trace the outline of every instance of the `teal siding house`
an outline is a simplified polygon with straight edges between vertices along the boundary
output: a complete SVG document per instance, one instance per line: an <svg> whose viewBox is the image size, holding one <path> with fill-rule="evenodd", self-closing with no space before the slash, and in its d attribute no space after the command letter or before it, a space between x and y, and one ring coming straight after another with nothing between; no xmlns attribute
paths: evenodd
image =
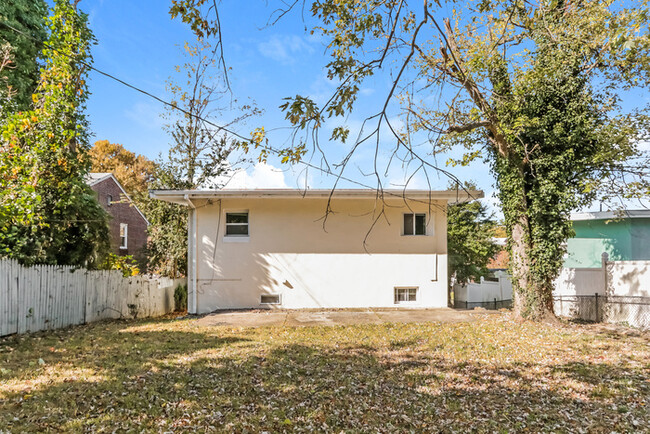
<svg viewBox="0 0 650 434"><path fill-rule="evenodd" d="M576 235L567 241L567 253L564 266L568 268L598 268L602 267L601 258L603 252L608 253L610 260L621 260L625 261L638 260L650 260L650 210L625 210L622 217L614 212L596 212L572 214L571 218Z"/></svg>

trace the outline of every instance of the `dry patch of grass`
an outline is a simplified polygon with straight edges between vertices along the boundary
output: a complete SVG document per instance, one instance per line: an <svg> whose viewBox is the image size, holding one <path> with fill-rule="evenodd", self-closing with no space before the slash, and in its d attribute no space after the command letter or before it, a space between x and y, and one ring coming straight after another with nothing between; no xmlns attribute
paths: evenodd
<svg viewBox="0 0 650 434"><path fill-rule="evenodd" d="M105 322L63 331L0 339L0 431L142 431L218 430L226 432L343 431L541 432L630 432L646 430L650 423L650 348L647 336L623 335L585 325L550 326L512 321L505 315L492 315L468 324L395 324L318 327L240 329L198 326L195 320Z"/></svg>

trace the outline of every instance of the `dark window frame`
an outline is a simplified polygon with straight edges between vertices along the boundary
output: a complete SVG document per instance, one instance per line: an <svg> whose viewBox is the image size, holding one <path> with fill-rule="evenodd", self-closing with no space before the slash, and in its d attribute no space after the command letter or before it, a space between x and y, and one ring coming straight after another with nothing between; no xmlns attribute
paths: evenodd
<svg viewBox="0 0 650 434"><path fill-rule="evenodd" d="M240 237L242 238L250 236L250 216L248 211L227 211L225 214L225 237ZM245 216L245 222L235 221L229 221L230 216ZM238 228L244 228L244 230L240 233ZM229 229L230 230L234 231L229 233Z"/></svg>
<svg viewBox="0 0 650 434"><path fill-rule="evenodd" d="M403 236L427 236L427 213L403 213Z"/></svg>

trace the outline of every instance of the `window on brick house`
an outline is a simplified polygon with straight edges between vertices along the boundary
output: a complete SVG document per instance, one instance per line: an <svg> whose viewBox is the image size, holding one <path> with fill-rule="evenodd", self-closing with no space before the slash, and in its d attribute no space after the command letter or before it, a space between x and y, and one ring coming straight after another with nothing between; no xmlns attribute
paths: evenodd
<svg viewBox="0 0 650 434"><path fill-rule="evenodd" d="M127 249L128 247L128 224L122 223L120 225L120 249Z"/></svg>
<svg viewBox="0 0 650 434"><path fill-rule="evenodd" d="M108 194L107 197L107 206L111 206L113 200L112 195Z"/></svg>

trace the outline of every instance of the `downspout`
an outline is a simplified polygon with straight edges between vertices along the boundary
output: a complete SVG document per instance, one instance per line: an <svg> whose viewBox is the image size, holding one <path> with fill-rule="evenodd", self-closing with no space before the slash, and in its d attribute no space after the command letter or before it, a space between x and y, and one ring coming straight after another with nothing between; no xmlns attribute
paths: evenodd
<svg viewBox="0 0 650 434"><path fill-rule="evenodd" d="M197 230L197 221L196 208L190 199L188 194L184 194L184 198L189 208L188 225L188 296L191 296L191 305L188 306L188 314L196 314L198 310L197 307L198 299L197 276L197 242L196 238Z"/></svg>

